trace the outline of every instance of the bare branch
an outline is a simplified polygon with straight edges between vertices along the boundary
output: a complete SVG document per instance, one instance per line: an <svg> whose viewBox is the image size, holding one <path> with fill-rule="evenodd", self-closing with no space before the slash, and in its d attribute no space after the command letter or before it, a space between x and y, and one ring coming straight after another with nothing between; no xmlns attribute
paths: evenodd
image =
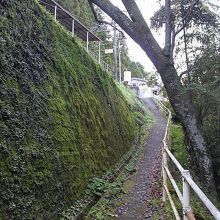
<svg viewBox="0 0 220 220"><path fill-rule="evenodd" d="M174 31L174 35L177 36L187 25L187 23L183 23L185 24L180 27L182 28L180 28L176 31Z"/></svg>

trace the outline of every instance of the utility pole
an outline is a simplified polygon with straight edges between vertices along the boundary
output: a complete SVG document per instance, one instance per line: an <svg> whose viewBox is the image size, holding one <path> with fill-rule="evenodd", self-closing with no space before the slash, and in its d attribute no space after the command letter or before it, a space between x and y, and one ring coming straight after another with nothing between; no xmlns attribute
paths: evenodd
<svg viewBox="0 0 220 220"><path fill-rule="evenodd" d="M117 68L117 62L118 64L117 57L118 59L117 54L117 37L116 28L114 28L113 42L113 46L114 60L114 70L115 80L118 80L118 76L117 71L118 73ZM113 25L114 23L114 27L116 25L114 21Z"/></svg>
<svg viewBox="0 0 220 220"><path fill-rule="evenodd" d="M119 66L119 82L121 85L121 77L122 73L121 64L121 47L120 40L119 38L118 45L118 52Z"/></svg>

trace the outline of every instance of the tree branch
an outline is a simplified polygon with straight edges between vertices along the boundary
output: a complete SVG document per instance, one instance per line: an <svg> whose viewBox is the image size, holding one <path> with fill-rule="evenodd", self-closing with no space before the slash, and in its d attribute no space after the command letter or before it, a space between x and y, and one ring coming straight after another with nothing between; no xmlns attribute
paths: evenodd
<svg viewBox="0 0 220 220"><path fill-rule="evenodd" d="M185 28L189 21L187 20L190 15L192 14L194 7L200 0L195 0L190 6L187 10L187 13L186 14L179 23L179 25L177 25L179 28L178 30L174 32L175 36L177 35ZM180 27L180 24L184 24L183 25Z"/></svg>
<svg viewBox="0 0 220 220"><path fill-rule="evenodd" d="M201 0L195 0L190 6L187 10L187 12L185 16L183 17L181 22L185 21L189 16L190 14L191 16L194 6Z"/></svg>
<svg viewBox="0 0 220 220"><path fill-rule="evenodd" d="M180 28L176 31L174 31L174 35L177 36L187 25L186 21L183 26L182 24L182 27Z"/></svg>
<svg viewBox="0 0 220 220"><path fill-rule="evenodd" d="M128 16L123 13L120 9L115 6L108 0L98 1L100 0L88 0L89 2L94 4L98 6L101 9L114 20L117 21L115 20L121 19L128 25L132 25L132 22ZM117 18L119 19L116 19Z"/></svg>
<svg viewBox="0 0 220 220"><path fill-rule="evenodd" d="M177 26L174 25L173 29L171 45L171 54L173 54L174 49L175 45L175 41L176 37L187 25L189 21L187 21L187 19L192 13L194 7L199 1L200 0L195 0L190 6L187 10L187 13L186 14L179 23L179 25L176 25L180 28L177 30L175 30L175 27ZM181 28L180 25L180 24L182 24Z"/></svg>
<svg viewBox="0 0 220 220"><path fill-rule="evenodd" d="M181 80L183 76L189 72L186 70L182 72L179 76L179 77Z"/></svg>
<svg viewBox="0 0 220 220"><path fill-rule="evenodd" d="M140 12L140 11L135 1L136 0L122 0L122 1L124 5L127 10L128 13L130 17L133 22L137 22L146 23L145 20Z"/></svg>
<svg viewBox="0 0 220 220"><path fill-rule="evenodd" d="M155 39L151 31L146 22L142 16L140 11L137 6L135 2L131 0L126 1L124 0L123 4L124 4L126 8L131 10L131 2L134 7L132 10L132 13L138 13L132 18L139 22L133 22L130 17L129 17L125 14L117 7L113 5L110 1L111 0L90 0L92 3L96 5L101 9L117 23L133 40L141 46L141 47L146 53L150 59L154 64L157 68L161 68L160 61L165 59L164 53L158 43Z"/></svg>
<svg viewBox="0 0 220 220"><path fill-rule="evenodd" d="M116 27L116 25L110 22L104 20L100 20L97 14L93 4L90 0L88 0L91 10L95 18L96 22L98 22L100 24L106 24L112 27L118 31L122 34L122 40L125 36L124 34L123 31Z"/></svg>
<svg viewBox="0 0 220 220"><path fill-rule="evenodd" d="M170 52L171 60L173 60L173 56L174 50L176 43L175 45L176 37L176 36L173 32L172 34L171 41L171 45ZM174 31L175 29L175 24L174 26Z"/></svg>

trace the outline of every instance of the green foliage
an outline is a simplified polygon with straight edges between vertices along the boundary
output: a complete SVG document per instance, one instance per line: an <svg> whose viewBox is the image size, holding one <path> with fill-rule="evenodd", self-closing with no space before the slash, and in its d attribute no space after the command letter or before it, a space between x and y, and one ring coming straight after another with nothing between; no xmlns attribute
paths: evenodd
<svg viewBox="0 0 220 220"><path fill-rule="evenodd" d="M175 157L185 169L189 169L190 166L189 153L186 146L184 142L184 133L182 127L179 125L172 124L171 127L171 150ZM192 209L196 219L206 220L213 219L210 215L209 211L208 211L197 196L192 190L191 193L191 201ZM172 194L172 197L177 208L180 214L182 213L181 206L180 202L170 182L169 185L169 190ZM182 187L182 182L178 172L174 169L172 171L176 181L179 188L180 190ZM169 217L169 219L175 219L172 217L173 213L171 206L167 202L165 205L166 212ZM191 169L191 176L194 173Z"/></svg>
<svg viewBox="0 0 220 220"><path fill-rule="evenodd" d="M97 220L101 220L105 219L106 220L110 220L112 219L112 215L110 210L107 210L105 209L108 207L112 204L111 200L110 200L107 198L103 198L100 203L100 205L97 209L97 207L93 207L89 212L86 218L88 219Z"/></svg>
<svg viewBox="0 0 220 220"><path fill-rule="evenodd" d="M136 168L135 168L134 164L129 164L124 168L130 173L136 172Z"/></svg>
<svg viewBox="0 0 220 220"><path fill-rule="evenodd" d="M184 133L181 125L172 124L171 127L171 140L172 152L176 158L180 163L183 167L188 168L189 166L189 153L188 153L186 145L184 141Z"/></svg>
<svg viewBox="0 0 220 220"><path fill-rule="evenodd" d="M116 197L121 191L121 186L120 182L112 182L118 174L118 173L124 165L134 153L136 148L132 147L127 153L123 155L119 162L116 164L101 177L95 177L91 180L90 181L85 192L86 192L84 196L80 199L75 201L72 205L72 206L67 209L63 212L61 216L61 220L68 219L77 218L82 212L86 212L90 206L90 204L95 200L93 199L100 199L98 198L107 192L105 191L111 191L112 197L110 198ZM96 189L97 185L102 188L101 192L100 194L100 189L98 195L96 194L97 190ZM105 202L110 203L109 199L106 199ZM95 198L94 197L95 194Z"/></svg>
<svg viewBox="0 0 220 220"><path fill-rule="evenodd" d="M121 183L117 182L111 183L107 180L101 178L95 177L90 181L90 183L87 188L87 193L90 194L92 193L93 194L97 196L101 196L109 190L112 192L112 196L114 196L121 192Z"/></svg>
<svg viewBox="0 0 220 220"><path fill-rule="evenodd" d="M191 5L193 4L192 1L188 0L173 0L175 1L171 1L172 7L171 5L171 10L172 16L171 14L172 24L174 26L178 26L179 21L181 23L183 18L185 18L186 26L187 27L192 27L192 23L193 24L197 26L205 26L206 28L211 26L216 27L218 26L218 15L212 12L209 7L207 3L208 2L204 3L200 1L196 3L191 11ZM163 27L163 25L166 21L166 14L165 7L163 4L154 14L151 18L151 27L157 30ZM191 13L188 13L190 9Z"/></svg>
<svg viewBox="0 0 220 220"><path fill-rule="evenodd" d="M86 25L89 26L94 24L94 21L95 19L90 8L88 1L82 0L57 0L56 2L60 4L62 6L77 18Z"/></svg>
<svg viewBox="0 0 220 220"><path fill-rule="evenodd" d="M159 29L163 27L163 25L166 21L166 15L165 6L161 6L159 9L159 10L156 11L151 18L151 28L152 28L158 31Z"/></svg>
<svg viewBox="0 0 220 220"><path fill-rule="evenodd" d="M37 215L37 219L57 219L59 214L84 192L89 181L94 175L99 175L114 165L131 146L134 138L135 125L131 111L121 93L113 81L66 32L62 27L52 20L48 13L33 0L15 1L0 1L0 8L3 9L0 19L0 27L3 31L0 34L1 45L0 49L1 57L0 67L1 71L0 78L0 205L0 213L1 219L34 219Z"/></svg>
<svg viewBox="0 0 220 220"><path fill-rule="evenodd" d="M126 98L126 99L132 110L135 121L138 126L142 126L148 124L150 125L151 124L154 122L151 114L146 107L142 100L138 99L134 91L129 88L122 85L117 84L119 89Z"/></svg>
<svg viewBox="0 0 220 220"><path fill-rule="evenodd" d="M212 40L210 43L205 45L202 49L202 53L196 57L192 66L190 73L191 82L187 86L186 90L191 96L192 101L195 106L197 114L197 119L198 123L204 134L210 154L212 158L213 162L214 173L216 181L219 194L220 194L220 130L220 78L219 74L220 68L220 58L219 49L220 41L219 37L214 39L210 37Z"/></svg>
<svg viewBox="0 0 220 220"><path fill-rule="evenodd" d="M91 193L97 196L101 196L102 194L106 192L106 191L110 186L109 182L106 180L96 177L94 177L91 181L89 185L88 186L87 193L91 194Z"/></svg>
<svg viewBox="0 0 220 220"><path fill-rule="evenodd" d="M119 206L119 203L124 202L126 202L121 200L121 198L125 192L126 194L130 188L134 186L134 183L129 177L136 172L136 166L137 164L143 156L144 152L144 144L146 139L147 133L149 127L144 125L143 129L143 133L141 136L141 143L139 147L135 151L131 152L132 154L131 160L128 162L120 172L114 182L109 185L108 189L106 189L100 200L89 210L87 215L86 218L87 219L95 220L100 219L110 220L115 219L116 215L115 214L115 208Z"/></svg>

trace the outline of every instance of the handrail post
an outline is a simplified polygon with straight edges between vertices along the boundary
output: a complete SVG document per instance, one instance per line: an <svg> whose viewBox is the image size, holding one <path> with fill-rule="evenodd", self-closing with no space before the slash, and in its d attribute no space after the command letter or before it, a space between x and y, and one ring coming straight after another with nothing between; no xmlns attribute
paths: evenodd
<svg viewBox="0 0 220 220"><path fill-rule="evenodd" d="M54 18L56 22L57 19L57 5L55 5L54 14Z"/></svg>
<svg viewBox="0 0 220 220"><path fill-rule="evenodd" d="M87 31L86 44L86 50L88 53L89 49L89 32Z"/></svg>
<svg viewBox="0 0 220 220"><path fill-rule="evenodd" d="M163 148L162 157L163 155L162 163L162 167L163 183L163 201L165 202L167 198L165 187L167 187L167 174L165 168L166 167L168 167L168 159L167 154L164 148L166 147L165 143L163 143Z"/></svg>
<svg viewBox="0 0 220 220"><path fill-rule="evenodd" d="M98 51L99 49L98 56L98 62L100 65L101 61L101 42L99 40Z"/></svg>
<svg viewBox="0 0 220 220"><path fill-rule="evenodd" d="M73 18L72 23L72 37L74 37L75 31L75 22Z"/></svg>
<svg viewBox="0 0 220 220"><path fill-rule="evenodd" d="M170 147L171 143L171 114L169 111L168 116L168 118L169 122L167 136L167 142Z"/></svg>
<svg viewBox="0 0 220 220"><path fill-rule="evenodd" d="M183 189L183 202L182 206L183 210L183 220L189 220L186 214L186 212L190 211L191 210L190 203L190 187L188 183L184 177L183 176L184 173L184 176L190 176L190 174L189 170L184 170L182 173Z"/></svg>

